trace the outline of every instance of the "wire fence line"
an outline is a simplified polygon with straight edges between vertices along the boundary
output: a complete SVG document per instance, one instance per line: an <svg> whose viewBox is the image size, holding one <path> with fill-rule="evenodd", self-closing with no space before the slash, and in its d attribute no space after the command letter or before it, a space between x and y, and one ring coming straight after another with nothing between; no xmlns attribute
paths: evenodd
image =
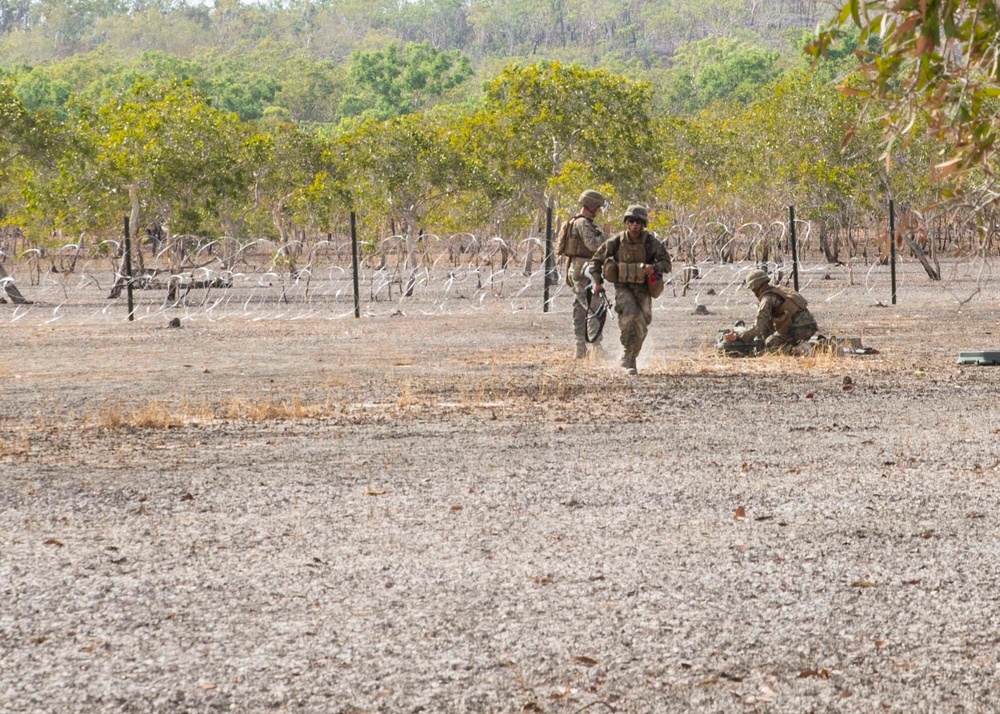
<svg viewBox="0 0 1000 714"><path fill-rule="evenodd" d="M225 237L176 236L167 241L146 241L133 252L133 318L138 320L183 318L195 320L341 318L354 317L353 265L350 238L332 237L311 243L263 240L241 243ZM359 305L362 315L455 314L502 310L542 311L547 274L550 311L570 311L573 297L565 282L565 263L557 257L554 271L545 270L545 238L536 237L515 241L460 232L452 235L396 235L364 244L358 263ZM122 245L114 240L91 245L67 244L54 249L25 248L14 257L0 255L0 299L4 300L0 321L112 321L129 319L123 289ZM749 301L748 293L737 291L747 270L764 266L777 281L791 286L793 269L787 242L787 226L743 226L739 231L719 232L716 244L695 252L686 241L699 240L678 230L666 236L674 261L674 272L667 277L667 289L656 305ZM823 253L810 248L806 232L797 265L799 288L804 293L821 290L827 303L861 292L870 303L889 303L890 267L882 261L865 257L831 263ZM982 253L948 260L941 272L941 285L954 293L955 301L971 300L982 292L992 276L990 261ZM910 268L899 271L897 289L902 296L913 281L929 281L914 259L903 252L898 260Z"/></svg>

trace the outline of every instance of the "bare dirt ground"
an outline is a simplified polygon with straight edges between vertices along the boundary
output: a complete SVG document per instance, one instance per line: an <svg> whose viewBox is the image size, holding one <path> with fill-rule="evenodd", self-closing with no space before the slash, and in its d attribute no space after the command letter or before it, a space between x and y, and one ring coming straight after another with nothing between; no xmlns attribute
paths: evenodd
<svg viewBox="0 0 1000 714"><path fill-rule="evenodd" d="M84 324L27 319L0 325L0 711L9 712L285 710L327 712L996 711L999 707L1000 536L997 368L956 366L961 349L1000 349L994 295L986 291L962 307L949 289L914 279L899 305L884 308L842 282L809 294L824 332L862 336L880 354L863 357L722 359L709 348L717 330L753 313L747 294L696 316L691 301L670 300L658 307L637 378L624 375L609 361L572 361L568 304L553 313L492 309L475 314L288 321L204 321ZM606 345L617 346L617 325L609 321Z"/></svg>

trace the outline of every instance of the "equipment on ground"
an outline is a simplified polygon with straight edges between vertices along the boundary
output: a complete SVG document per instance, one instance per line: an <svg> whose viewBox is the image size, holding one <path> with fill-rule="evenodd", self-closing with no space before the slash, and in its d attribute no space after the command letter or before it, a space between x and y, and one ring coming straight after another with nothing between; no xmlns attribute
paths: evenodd
<svg viewBox="0 0 1000 714"><path fill-rule="evenodd" d="M745 324L741 319L730 329L719 330L717 334L716 347L720 354L731 357L745 357L758 355L764 353L764 342L760 337L747 341L742 340L742 335L746 330ZM737 338L733 341L728 341L724 338L730 334L735 334Z"/></svg>
<svg viewBox="0 0 1000 714"><path fill-rule="evenodd" d="M1000 364L1000 351L967 351L959 353L958 364L963 365L973 364L974 365L996 365Z"/></svg>
<svg viewBox="0 0 1000 714"><path fill-rule="evenodd" d="M586 288L586 304L587 314L585 339L587 343L594 343L600 339L611 305L604 290L595 295L591 285Z"/></svg>

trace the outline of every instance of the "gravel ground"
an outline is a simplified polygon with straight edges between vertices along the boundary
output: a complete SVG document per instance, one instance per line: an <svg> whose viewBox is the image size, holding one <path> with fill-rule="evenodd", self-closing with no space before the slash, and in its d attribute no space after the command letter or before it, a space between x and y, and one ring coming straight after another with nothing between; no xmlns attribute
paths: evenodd
<svg viewBox="0 0 1000 714"><path fill-rule="evenodd" d="M991 294L961 306L947 290L931 288L892 308L873 306L863 293L828 304L813 298L826 331L860 336L880 354L864 357L719 359L708 346L717 329L753 312L746 296L701 316L677 301L658 310L637 378L620 374L613 362L570 360L568 312L387 317L330 321L186 322L180 330L152 324L53 324L25 319L4 326L0 352L0 479L0 710L7 712L285 711L350 712L997 711L1000 606L998 392L1000 369L956 366L958 350L997 348Z"/></svg>

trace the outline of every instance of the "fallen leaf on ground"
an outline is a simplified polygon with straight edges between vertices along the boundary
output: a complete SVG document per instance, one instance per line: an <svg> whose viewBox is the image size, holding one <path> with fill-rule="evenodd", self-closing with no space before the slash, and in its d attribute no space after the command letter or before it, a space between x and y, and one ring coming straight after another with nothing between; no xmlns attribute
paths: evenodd
<svg viewBox="0 0 1000 714"><path fill-rule="evenodd" d="M59 547L63 547L64 543L55 538L49 538L44 541L43 544L48 545L53 545Z"/></svg>
<svg viewBox="0 0 1000 714"><path fill-rule="evenodd" d="M385 490L377 490L370 487L366 487L365 494L371 496L378 496L383 495L388 492Z"/></svg>
<svg viewBox="0 0 1000 714"><path fill-rule="evenodd" d="M808 669L801 672L799 676L801 678L808 678L812 677L824 679L830 679L830 672L826 667L821 669Z"/></svg>
<svg viewBox="0 0 1000 714"><path fill-rule="evenodd" d="M594 666L598 664L598 660L587 656L581 655L577 655L572 658L572 662L583 665L588 666Z"/></svg>
<svg viewBox="0 0 1000 714"><path fill-rule="evenodd" d="M746 518L746 514L745 507L741 505L737 508L735 513L732 520L742 520Z"/></svg>

